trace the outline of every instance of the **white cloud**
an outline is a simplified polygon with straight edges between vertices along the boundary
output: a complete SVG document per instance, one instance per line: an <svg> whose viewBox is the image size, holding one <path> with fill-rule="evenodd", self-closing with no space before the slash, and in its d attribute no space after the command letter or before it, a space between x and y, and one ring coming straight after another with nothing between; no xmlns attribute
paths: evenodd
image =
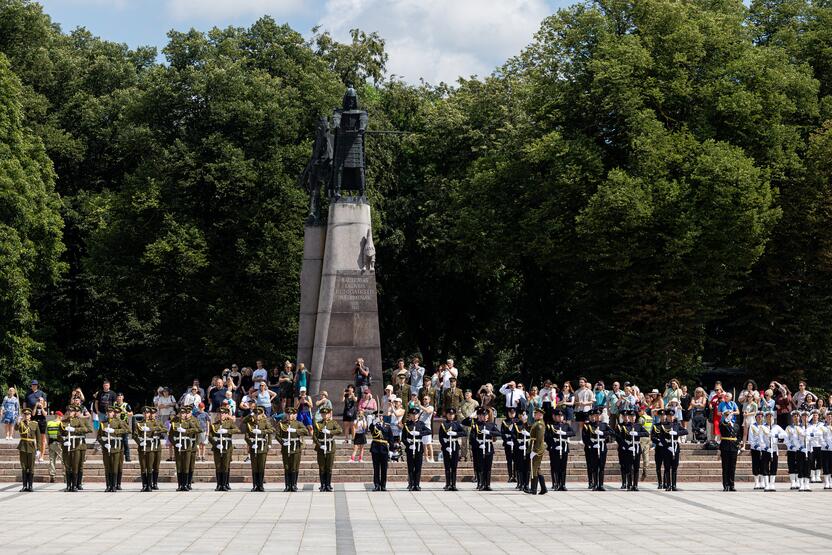
<svg viewBox="0 0 832 555"><path fill-rule="evenodd" d="M302 0L166 0L167 10L172 18L178 21L207 20L215 20L227 18L235 18L248 16L259 17L266 14L274 16L276 19L284 17L288 14L295 14L304 10L306 3Z"/></svg>
<svg viewBox="0 0 832 555"><path fill-rule="evenodd" d="M388 72L402 76L408 82L416 82L420 77L432 83L440 81L453 82L458 76L486 75L529 43L543 18L551 13L546 0L327 0L320 24L342 42L349 39L348 30L356 27L368 32L377 31L385 39L389 55Z"/></svg>

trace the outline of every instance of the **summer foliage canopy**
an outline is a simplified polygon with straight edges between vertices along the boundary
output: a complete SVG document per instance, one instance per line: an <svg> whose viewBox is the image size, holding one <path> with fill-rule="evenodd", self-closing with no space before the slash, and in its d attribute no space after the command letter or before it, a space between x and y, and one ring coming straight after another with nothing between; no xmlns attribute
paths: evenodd
<svg viewBox="0 0 832 555"><path fill-rule="evenodd" d="M452 86L412 85L384 78L384 38L357 30L346 45L317 30L312 41L266 16L250 27L169 33L164 65L156 62L156 51L102 41L83 29L64 34L33 1L0 1L0 379L12 383L36 374L56 389L109 377L138 391L215 372L230 361L293 359L297 331L298 285L305 197L295 181L308 156L316 117L337 105L346 82L355 83L376 128L414 131L411 135L379 135L368 139L369 182L375 212L383 351L390 359L419 351L429 361L454 355L472 383L516 375L527 380L586 372L654 382L672 375L694 377L705 362L746 368L755 376L826 378L832 366L832 8L832 2L708 0L608 0L580 3L546 18L532 43L488 77L464 79Z"/></svg>

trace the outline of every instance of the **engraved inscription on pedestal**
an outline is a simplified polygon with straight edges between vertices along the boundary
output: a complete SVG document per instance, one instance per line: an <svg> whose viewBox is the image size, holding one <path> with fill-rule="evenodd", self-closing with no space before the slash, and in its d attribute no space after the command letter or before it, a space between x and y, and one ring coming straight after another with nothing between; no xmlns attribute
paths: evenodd
<svg viewBox="0 0 832 555"><path fill-rule="evenodd" d="M377 296L374 275L360 271L339 270L336 275L332 312L347 312L376 311Z"/></svg>

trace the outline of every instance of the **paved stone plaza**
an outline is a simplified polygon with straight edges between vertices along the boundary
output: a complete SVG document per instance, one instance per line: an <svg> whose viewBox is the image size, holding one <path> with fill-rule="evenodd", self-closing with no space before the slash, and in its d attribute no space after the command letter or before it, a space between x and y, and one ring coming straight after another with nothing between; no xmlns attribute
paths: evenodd
<svg viewBox="0 0 832 555"><path fill-rule="evenodd" d="M587 492L574 483L571 491L539 497L521 494L502 484L490 495L468 490L450 494L432 485L413 495L400 486L387 493L370 493L364 484L337 484L334 494L318 493L308 483L300 494L250 493L241 486L228 493L215 493L211 484L195 484L195 490L186 494L165 491L142 495L132 483L122 493L101 493L101 484L90 484L84 493L61 493L59 484L36 484L36 493L18 494L19 484L0 485L0 504L4 511L3 553L39 553L118 553L122 555L148 553L316 553L501 553L707 553L718 549L720 553L774 552L781 550L828 553L832 537L828 513L832 492L799 493L786 491L771 493L753 492L745 484L737 494L714 491L715 484L685 484L684 491L670 494L645 487L641 492Z"/></svg>

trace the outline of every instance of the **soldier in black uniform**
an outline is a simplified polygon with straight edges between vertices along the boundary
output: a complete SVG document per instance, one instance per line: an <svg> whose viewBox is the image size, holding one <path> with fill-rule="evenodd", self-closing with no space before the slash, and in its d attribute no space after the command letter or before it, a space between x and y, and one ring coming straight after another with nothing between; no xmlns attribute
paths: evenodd
<svg viewBox="0 0 832 555"><path fill-rule="evenodd" d="M494 439L500 435L495 424L486 420L488 412L485 407L478 407L476 411L476 421L470 417L465 419L462 424L470 427L470 443L475 465L478 469L477 476L477 490L484 491L492 491L490 486L491 474L494 452Z"/></svg>
<svg viewBox="0 0 832 555"><path fill-rule="evenodd" d="M439 435L439 439L445 471L445 479L446 483L443 489L447 491L457 491L456 482L458 465L460 454L460 438L465 438L467 432L460 422L456 421L456 409L449 407L445 411L446 421L440 425Z"/></svg>
<svg viewBox="0 0 832 555"><path fill-rule="evenodd" d="M680 438L688 433L686 429L675 419L676 409L666 409L664 412L667 418L666 422L658 426L658 433L664 445L664 456L663 460L664 472L664 478L663 480L666 491L677 491L676 483L677 477L677 473L680 457Z"/></svg>
<svg viewBox="0 0 832 555"><path fill-rule="evenodd" d="M651 432L651 438L655 446L654 461L656 469L657 481L657 489L663 489L666 487L664 481L663 463L666 458L666 451L667 447L665 443L665 437L660 433L661 427L667 424L667 413L663 410L658 411L659 422L653 425Z"/></svg>
<svg viewBox="0 0 832 555"><path fill-rule="evenodd" d="M373 480L374 486L373 491L386 491L386 486L389 457L389 448L394 439L393 433L390 426L383 421L383 412L377 411L373 420L369 428L371 439L371 445L370 449L373 466Z"/></svg>
<svg viewBox="0 0 832 555"><path fill-rule="evenodd" d="M528 416L525 411L521 411L518 418L516 418L513 427L513 433L515 445L514 450L514 467L517 484L516 489L529 493L530 466L529 461L530 439L530 427L528 423Z"/></svg>
<svg viewBox="0 0 832 555"><path fill-rule="evenodd" d="M608 425L600 420L600 409L595 408L589 411L590 421L586 423L582 431L582 440L584 445L585 455L590 476L588 489L596 491L604 491L604 476L607 453L607 442L612 434Z"/></svg>
<svg viewBox="0 0 832 555"><path fill-rule="evenodd" d="M626 437L626 430L622 423L625 419L623 410L620 414L622 422L615 420L611 420L609 426L617 445L617 450L621 481L620 489L623 490L627 489L627 477L631 463L631 457L625 451L627 446Z"/></svg>
<svg viewBox="0 0 832 555"><path fill-rule="evenodd" d="M641 449L640 437L648 437L649 433L645 430L643 426L636 421L637 416L635 410L630 409L620 412L624 420L620 430L620 437L624 447L623 452L619 451L620 455L625 457L626 462L626 466L625 484L628 491L638 491L638 485L640 469Z"/></svg>
<svg viewBox="0 0 832 555"><path fill-rule="evenodd" d="M563 422L563 410L555 408L552 412L553 423L548 425L545 438L549 455L553 491L566 491L566 473L569 450L569 445L568 438L573 437L575 433L571 426Z"/></svg>
<svg viewBox="0 0 832 555"><path fill-rule="evenodd" d="M414 407L408 410L408 419L404 424L402 431L402 439L405 451L408 471L408 491L421 491L420 483L424 449L423 444L424 438L431 435L431 430L421 421L417 419L420 410Z"/></svg>
<svg viewBox="0 0 832 555"><path fill-rule="evenodd" d="M350 86L344 94L342 108L334 111L333 118L333 130L335 138L334 163L330 196L336 199L340 198L342 189L348 191L357 191L358 196L365 196L365 133L368 122L368 115L366 111L358 108L356 91Z"/></svg>
<svg viewBox="0 0 832 555"><path fill-rule="evenodd" d="M517 444L514 435L514 424L516 420L515 414L516 412L514 407L507 407L506 416L503 420L500 426L500 432L504 449L506 463L509 483L517 481L514 466L514 457L515 449Z"/></svg>
<svg viewBox="0 0 832 555"><path fill-rule="evenodd" d="M739 449L738 440L739 429L733 419L733 415L729 413L725 414L719 426L720 436L721 439L719 447L722 470L722 475L723 491L736 491L735 486L735 477L737 458Z"/></svg>

